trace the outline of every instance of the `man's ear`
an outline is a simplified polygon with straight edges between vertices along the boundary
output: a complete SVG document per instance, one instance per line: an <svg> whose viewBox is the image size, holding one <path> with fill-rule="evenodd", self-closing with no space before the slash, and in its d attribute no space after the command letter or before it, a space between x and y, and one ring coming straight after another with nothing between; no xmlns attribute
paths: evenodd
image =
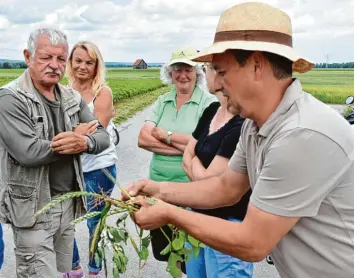
<svg viewBox="0 0 355 278"><path fill-rule="evenodd" d="M26 62L27 67L30 67L32 56L31 58L31 54L28 49L25 49L23 52L25 60L25 64Z"/></svg>
<svg viewBox="0 0 355 278"><path fill-rule="evenodd" d="M261 52L254 52L251 58L252 58L252 60L254 68L254 72L255 80L258 81L261 79L263 71L264 71L266 65L265 64L266 61L264 56L263 56Z"/></svg>

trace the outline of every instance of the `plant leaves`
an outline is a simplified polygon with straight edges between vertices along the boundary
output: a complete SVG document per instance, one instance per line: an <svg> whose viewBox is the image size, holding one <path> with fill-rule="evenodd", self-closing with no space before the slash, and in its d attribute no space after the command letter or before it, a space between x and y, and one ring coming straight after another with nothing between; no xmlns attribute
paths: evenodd
<svg viewBox="0 0 355 278"><path fill-rule="evenodd" d="M140 252L137 245L135 241L131 235L129 235L129 240L130 238L131 243L138 255L141 255L139 254Z"/></svg>
<svg viewBox="0 0 355 278"><path fill-rule="evenodd" d="M115 278L119 278L119 272L117 268L118 267L113 266L113 277Z"/></svg>
<svg viewBox="0 0 355 278"><path fill-rule="evenodd" d="M177 262L181 262L183 261L182 257L173 252L171 252L169 257L168 262L167 271L174 277L178 277L182 274L181 270L177 267Z"/></svg>
<svg viewBox="0 0 355 278"><path fill-rule="evenodd" d="M188 238L188 241L191 245L195 247L199 247L199 243L201 243L196 239L189 235L188 234L187 240Z"/></svg>
<svg viewBox="0 0 355 278"><path fill-rule="evenodd" d="M173 249L177 251L181 250L184 246L185 242L185 236L180 230L178 233L178 236L172 241L172 245Z"/></svg>
<svg viewBox="0 0 355 278"><path fill-rule="evenodd" d="M193 255L195 259L198 257L200 250L200 248L198 247L192 246Z"/></svg>
<svg viewBox="0 0 355 278"><path fill-rule="evenodd" d="M96 265L100 265L100 263L102 259L102 254L103 250L102 252L102 247L98 247L98 248L95 253L95 258L94 256L95 263Z"/></svg>
<svg viewBox="0 0 355 278"><path fill-rule="evenodd" d="M126 213L122 215L117 219L116 224L116 226L119 227L119 225L120 225L122 221L126 220L126 219L128 215L128 213Z"/></svg>
<svg viewBox="0 0 355 278"><path fill-rule="evenodd" d="M149 252L147 248L148 247L142 246L142 248L140 252L139 253L139 258L142 260L147 260L149 255Z"/></svg>
<svg viewBox="0 0 355 278"><path fill-rule="evenodd" d="M170 243L159 253L162 255L167 255L170 251L171 253L171 243Z"/></svg>
<svg viewBox="0 0 355 278"><path fill-rule="evenodd" d="M147 248L149 247L151 240L151 236L149 235L143 238L142 239L142 246L146 247Z"/></svg>
<svg viewBox="0 0 355 278"><path fill-rule="evenodd" d="M112 236L115 243L118 243L124 240L124 237L122 237L122 235L125 236L123 235L125 234L119 231L121 230L117 229L111 227L109 230Z"/></svg>
<svg viewBox="0 0 355 278"><path fill-rule="evenodd" d="M118 229L119 235L124 240L125 244L127 244L127 240L129 236L128 232L124 229L120 228L122 229Z"/></svg>
<svg viewBox="0 0 355 278"><path fill-rule="evenodd" d="M121 272L120 270L122 269L122 263L120 259L120 257L118 253L119 252L115 252L113 256L113 260L118 271Z"/></svg>
<svg viewBox="0 0 355 278"><path fill-rule="evenodd" d="M176 266L175 267L169 266L168 266L166 270L169 272L172 277L180 277L182 275L182 271Z"/></svg>

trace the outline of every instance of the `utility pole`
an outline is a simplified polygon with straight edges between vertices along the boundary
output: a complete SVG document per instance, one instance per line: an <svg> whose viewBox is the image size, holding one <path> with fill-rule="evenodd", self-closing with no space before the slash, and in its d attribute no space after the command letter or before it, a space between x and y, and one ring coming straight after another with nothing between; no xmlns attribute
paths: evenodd
<svg viewBox="0 0 355 278"><path fill-rule="evenodd" d="M326 64L326 68L328 68L329 58L329 54L326 54L325 56Z"/></svg>

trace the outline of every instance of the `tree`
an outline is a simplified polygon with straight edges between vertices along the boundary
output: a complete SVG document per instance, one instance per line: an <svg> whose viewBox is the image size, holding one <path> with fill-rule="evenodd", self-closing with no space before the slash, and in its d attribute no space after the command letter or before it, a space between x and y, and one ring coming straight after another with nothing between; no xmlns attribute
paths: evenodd
<svg viewBox="0 0 355 278"><path fill-rule="evenodd" d="M6 69L11 69L12 67L10 63L8 62L4 62L3 64L3 68Z"/></svg>

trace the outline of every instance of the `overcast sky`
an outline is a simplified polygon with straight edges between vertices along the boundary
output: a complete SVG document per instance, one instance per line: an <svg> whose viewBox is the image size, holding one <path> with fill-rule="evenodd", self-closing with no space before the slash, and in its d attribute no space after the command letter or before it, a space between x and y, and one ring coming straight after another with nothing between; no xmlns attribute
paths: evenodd
<svg viewBox="0 0 355 278"><path fill-rule="evenodd" d="M143 58L147 62L166 62L174 49L181 46L190 46L201 50L211 44L219 17L222 11L234 5L246 1L230 0L114 0L106 1L84 0L0 0L0 58L17 59L23 59L22 52L26 45L27 39L31 31L38 27L50 26L59 28L65 32L68 36L70 47L79 40L90 40L98 45L106 61L132 62L137 58ZM292 20L294 36L294 46L297 51L316 62L323 62L328 53L330 62L337 62L354 61L354 7L353 0L263 0L263 2L276 6L289 14Z"/></svg>

